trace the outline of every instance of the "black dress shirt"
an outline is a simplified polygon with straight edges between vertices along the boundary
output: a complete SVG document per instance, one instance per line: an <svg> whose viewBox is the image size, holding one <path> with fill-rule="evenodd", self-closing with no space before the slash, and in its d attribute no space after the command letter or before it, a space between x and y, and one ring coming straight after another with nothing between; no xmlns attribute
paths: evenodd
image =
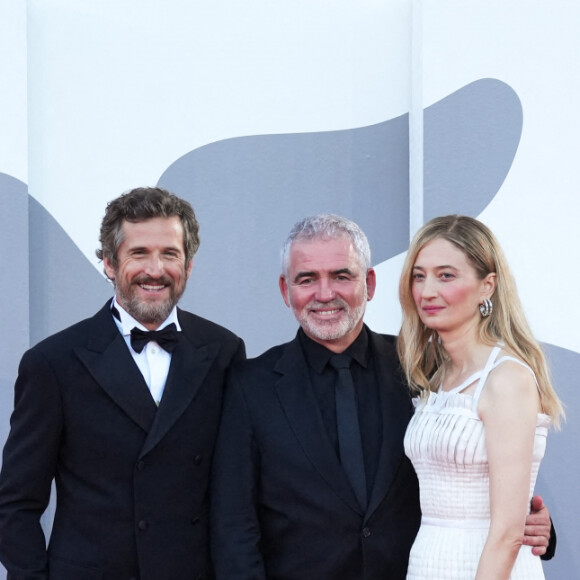
<svg viewBox="0 0 580 580"><path fill-rule="evenodd" d="M379 403L379 388L374 358L369 343L366 325L357 338L345 352L352 356L351 372L356 389L357 405L363 450L368 495L370 496L378 464L382 437L382 421ZM309 372L315 397L318 403L323 423L331 443L339 457L339 451L336 413L335 394L336 372L329 364L329 359L334 353L308 337L300 329L299 339L309 367Z"/></svg>

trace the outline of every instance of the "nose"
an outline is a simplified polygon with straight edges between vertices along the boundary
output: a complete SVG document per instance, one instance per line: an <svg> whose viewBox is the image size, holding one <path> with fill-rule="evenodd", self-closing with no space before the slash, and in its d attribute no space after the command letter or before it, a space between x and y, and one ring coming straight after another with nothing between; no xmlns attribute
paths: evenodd
<svg viewBox="0 0 580 580"><path fill-rule="evenodd" d="M151 254L149 257L145 266L145 273L152 278L156 278L162 275L164 270L163 261L160 256L161 255Z"/></svg>
<svg viewBox="0 0 580 580"><path fill-rule="evenodd" d="M429 299L434 297L437 295L436 282L433 276L426 276L421 287L421 294L423 299Z"/></svg>
<svg viewBox="0 0 580 580"><path fill-rule="evenodd" d="M330 301L334 299L336 294L334 289L332 280L321 278L318 285L317 294L316 299L322 302L326 302Z"/></svg>

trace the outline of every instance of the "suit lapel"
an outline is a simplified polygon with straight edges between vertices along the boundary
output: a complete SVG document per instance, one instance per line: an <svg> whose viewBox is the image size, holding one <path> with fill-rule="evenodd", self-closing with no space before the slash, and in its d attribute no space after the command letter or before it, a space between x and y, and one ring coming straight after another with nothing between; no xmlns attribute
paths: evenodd
<svg viewBox="0 0 580 580"><path fill-rule="evenodd" d="M342 469L335 451L326 433L316 399L313 392L307 363L299 343L297 338L287 345L283 355L278 362L274 370L282 375L276 384L277 394L288 421L300 445L308 458L328 484L342 500L358 513L361 513L361 509Z"/></svg>
<svg viewBox="0 0 580 580"><path fill-rule="evenodd" d="M157 409L145 382L112 318L108 302L91 320L90 333L86 347L77 347L74 351L92 376L116 404L140 427L147 433L151 427Z"/></svg>
<svg viewBox="0 0 580 580"><path fill-rule="evenodd" d="M162 399L151 429L140 455L145 455L162 439L183 413L190 403L194 399L221 347L220 343L216 342L197 347L193 344L191 334L184 329L183 334L177 348L173 351L170 369Z"/></svg>
<svg viewBox="0 0 580 580"><path fill-rule="evenodd" d="M124 412L148 434L141 453L141 457L148 452L159 442L178 419L195 396L220 349L219 343L195 346L195 329L185 321L180 320L183 332L181 341L172 355L172 360L161 404L157 407L143 378L130 352L111 315L109 301L91 320L89 339L86 346L75 348L76 354L99 385Z"/></svg>
<svg viewBox="0 0 580 580"><path fill-rule="evenodd" d="M367 517L371 515L382 502L390 487L403 457L403 439L410 416L411 409L407 387L402 383L397 371L399 364L395 350L389 346L385 339L379 335L369 331L376 366L380 397L380 403L382 414L382 441L378 468L367 511Z"/></svg>

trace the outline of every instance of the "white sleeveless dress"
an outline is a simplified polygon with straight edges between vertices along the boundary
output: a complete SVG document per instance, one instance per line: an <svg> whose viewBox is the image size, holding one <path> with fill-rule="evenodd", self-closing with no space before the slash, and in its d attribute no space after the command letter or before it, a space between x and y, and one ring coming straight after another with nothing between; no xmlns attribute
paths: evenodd
<svg viewBox="0 0 580 580"><path fill-rule="evenodd" d="M498 345L492 351L484 369L473 375L461 385L448 392L430 393L428 400L415 399L416 409L407 429L404 442L406 454L412 462L419 478L422 515L421 527L411 550L407 580L474 580L478 564L488 534L490 513L489 498L489 479L484 427L477 413L477 405L489 372L507 359L528 367L516 359L506 356L496 360L501 349ZM511 580L544 580L540 557L532 555L530 546L522 546L510 577ZM538 414L529 495L531 499L540 463L545 451L547 433L550 422L549 416ZM460 392L480 378L473 396Z"/></svg>

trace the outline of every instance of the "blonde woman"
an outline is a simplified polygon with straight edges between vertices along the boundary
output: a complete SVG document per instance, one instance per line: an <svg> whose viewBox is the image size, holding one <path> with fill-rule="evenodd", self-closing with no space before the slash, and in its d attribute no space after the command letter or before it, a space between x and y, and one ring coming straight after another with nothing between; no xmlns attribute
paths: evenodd
<svg viewBox="0 0 580 580"><path fill-rule="evenodd" d="M544 578L540 559L522 544L525 520L539 466L544 453L548 426L558 425L563 409L550 381L546 361L527 324L510 271L496 239L485 225L472 218L454 215L432 219L416 234L408 253L400 281L400 298L404 318L397 346L410 387L416 395L416 410L405 435L405 450L418 473L423 521L411 552L407 579L412 580L536 580Z"/></svg>

